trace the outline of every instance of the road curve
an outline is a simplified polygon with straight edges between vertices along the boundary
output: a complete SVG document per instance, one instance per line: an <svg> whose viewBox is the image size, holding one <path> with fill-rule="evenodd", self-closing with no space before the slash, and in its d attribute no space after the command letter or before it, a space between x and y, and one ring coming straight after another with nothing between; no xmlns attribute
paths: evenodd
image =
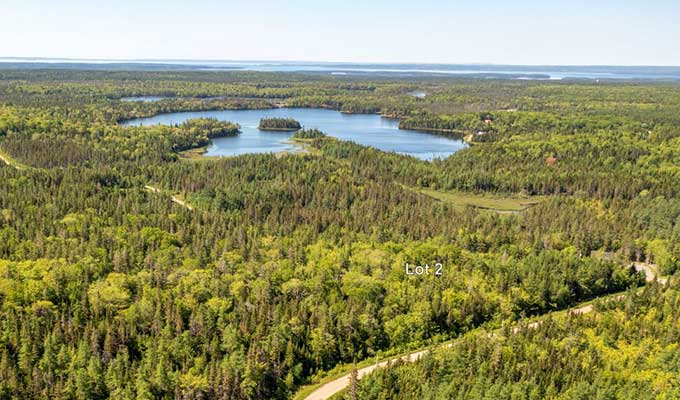
<svg viewBox="0 0 680 400"><path fill-rule="evenodd" d="M666 284L667 280L666 278L656 276L658 270L656 265L648 263L640 262L633 262L633 267L637 270L635 271L641 272L641 271L645 273L645 281L650 282L656 280L662 285Z"/></svg>
<svg viewBox="0 0 680 400"><path fill-rule="evenodd" d="M306 400L325 400L337 394L350 385L351 373L348 373L332 381L326 383L317 388L304 399ZM409 362L415 362L433 350L431 349L424 349L399 357L383 361L357 370L358 380L374 371L375 369L385 367L391 362L398 360ZM667 279L656 276L656 266L646 263L636 262L632 264L639 273L641 271L645 273L645 281L650 282L655 280L664 285ZM592 312L595 308L591 303L583 306L570 309L568 312L574 315L580 315ZM524 326L516 326L510 332L516 333L523 329L533 329L538 327L543 321L536 321ZM454 344L451 342L433 349L447 348Z"/></svg>
<svg viewBox="0 0 680 400"><path fill-rule="evenodd" d="M191 211L195 210L194 209L191 205L180 199L175 196L171 196L171 201ZM155 187L149 185L145 185L145 189L154 193L161 193L161 190Z"/></svg>
<svg viewBox="0 0 680 400"><path fill-rule="evenodd" d="M350 373L325 384L318 388L305 398L305 400L324 400L340 392L350 384L351 374ZM375 364L357 370L357 375L359 379L375 370L375 369L384 367L388 365L388 363L398 360L409 362L415 362L432 350L426 348L425 350L421 350L399 357L379 362ZM451 343L438 347L441 348L450 347Z"/></svg>
<svg viewBox="0 0 680 400"><path fill-rule="evenodd" d="M14 163L7 157L0 154L0 161L1 161L5 164L10 167L12 167L18 170L21 170L25 168L16 163Z"/></svg>

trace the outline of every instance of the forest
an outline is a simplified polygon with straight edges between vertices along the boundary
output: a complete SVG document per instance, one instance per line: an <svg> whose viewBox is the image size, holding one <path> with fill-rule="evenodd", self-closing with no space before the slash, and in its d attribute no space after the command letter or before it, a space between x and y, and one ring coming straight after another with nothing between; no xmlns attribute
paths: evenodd
<svg viewBox="0 0 680 400"><path fill-rule="evenodd" d="M680 259L680 86L654 82L528 81L446 78L379 78L250 72L88 71L54 70L0 70L0 399L284 399L348 366L451 340L456 344L407 366L398 363L365 378L341 396L354 399L425 398L677 398L677 364L677 271ZM316 129L295 132L305 152L214 158L187 157L186 151L209 146L212 138L240 134L238 124L212 119L193 119L179 125L123 126L122 121L169 112L316 106L350 113L375 113L400 120L400 127L465 138L471 145L443 160L425 161L328 137ZM448 201L457 197L510 199L530 205L520 211L507 212ZM565 317L554 314L587 301L611 296L588 315ZM405 275L404 264L442 263L442 276ZM648 283L632 263L647 263L668 281ZM509 335L507 328L537 317L549 318L541 327ZM120 100L131 96L163 96L158 102L136 102ZM428 93L424 98L409 95L416 90Z"/></svg>
<svg viewBox="0 0 680 400"><path fill-rule="evenodd" d="M586 315L576 318L555 318L535 329L525 329L518 333L493 336L479 332L465 335L450 348L439 351L415 364L395 363L357 383L353 391L343 397L367 399L471 399L645 399L678 398L680 391L674 381L679 373L677 310L679 298L677 291L657 287L634 295L624 301L600 304L597 315Z"/></svg>

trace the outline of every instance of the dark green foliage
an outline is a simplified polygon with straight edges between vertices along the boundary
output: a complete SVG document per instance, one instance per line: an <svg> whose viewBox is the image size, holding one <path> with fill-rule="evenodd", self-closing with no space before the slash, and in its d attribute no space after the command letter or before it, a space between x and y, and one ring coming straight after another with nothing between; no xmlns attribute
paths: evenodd
<svg viewBox="0 0 680 400"><path fill-rule="evenodd" d="M318 139L326 136L324 133L316 129L305 129L303 130L299 130L294 133L293 136L294 139Z"/></svg>
<svg viewBox="0 0 680 400"><path fill-rule="evenodd" d="M221 121L213 118L196 118L194 119L190 119L179 125L179 127L192 133L196 131L198 135L203 135L212 138L228 136L233 136L239 133L240 127L239 125L234 123Z"/></svg>
<svg viewBox="0 0 680 400"><path fill-rule="evenodd" d="M258 129L262 130L296 130L301 129L300 123L294 119L290 118L279 118L273 117L271 118L262 118L260 121Z"/></svg>

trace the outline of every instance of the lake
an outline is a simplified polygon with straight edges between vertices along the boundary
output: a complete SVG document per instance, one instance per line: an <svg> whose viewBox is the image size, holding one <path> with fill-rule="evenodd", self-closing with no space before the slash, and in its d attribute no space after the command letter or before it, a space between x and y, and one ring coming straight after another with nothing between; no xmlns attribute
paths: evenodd
<svg viewBox="0 0 680 400"><path fill-rule="evenodd" d="M301 108L278 108L273 109L182 112L161 114L152 117L129 120L121 124L125 126L145 126L161 124L168 125L179 124L191 118L215 118L219 120L237 122L241 127L241 133L237 136L212 139L212 144L204 155L209 156L232 156L249 153L262 153L300 150L289 141L294 132L260 131L258 127L261 118L276 117L288 117L298 120L305 129L316 128L330 136L387 151L408 155L425 160L446 157L468 146L464 141L411 130L398 130L398 120L385 118L375 114L344 114L333 110Z"/></svg>
<svg viewBox="0 0 680 400"><path fill-rule="evenodd" d="M124 97L119 99L120 101L127 102L153 102L160 101L162 100L171 98L172 97L158 96L137 96L135 97Z"/></svg>
<svg viewBox="0 0 680 400"><path fill-rule="evenodd" d="M427 95L427 93L423 91L417 90L407 93L407 94L413 97L419 98L422 99L426 97Z"/></svg>

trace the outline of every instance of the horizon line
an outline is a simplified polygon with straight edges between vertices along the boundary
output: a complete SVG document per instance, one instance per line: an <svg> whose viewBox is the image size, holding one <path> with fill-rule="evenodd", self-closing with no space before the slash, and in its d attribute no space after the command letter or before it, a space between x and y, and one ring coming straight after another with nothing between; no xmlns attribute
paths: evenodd
<svg viewBox="0 0 680 400"><path fill-rule="evenodd" d="M141 63L180 63L184 62L223 63L268 63L291 64L299 63L302 64L348 64L371 65L393 65L397 64L412 65L473 66L518 66L541 67L645 67L668 68L680 68L680 65L662 64L664 65L644 64L598 64L594 63L584 64L524 64L485 62L468 62L464 63L448 62L422 62L400 61L329 61L257 59L200 59L178 58L85 58L63 57L32 57L0 56L0 62L8 62L8 60L18 62L61 61L75 63L95 62L104 63L122 63L126 62Z"/></svg>

